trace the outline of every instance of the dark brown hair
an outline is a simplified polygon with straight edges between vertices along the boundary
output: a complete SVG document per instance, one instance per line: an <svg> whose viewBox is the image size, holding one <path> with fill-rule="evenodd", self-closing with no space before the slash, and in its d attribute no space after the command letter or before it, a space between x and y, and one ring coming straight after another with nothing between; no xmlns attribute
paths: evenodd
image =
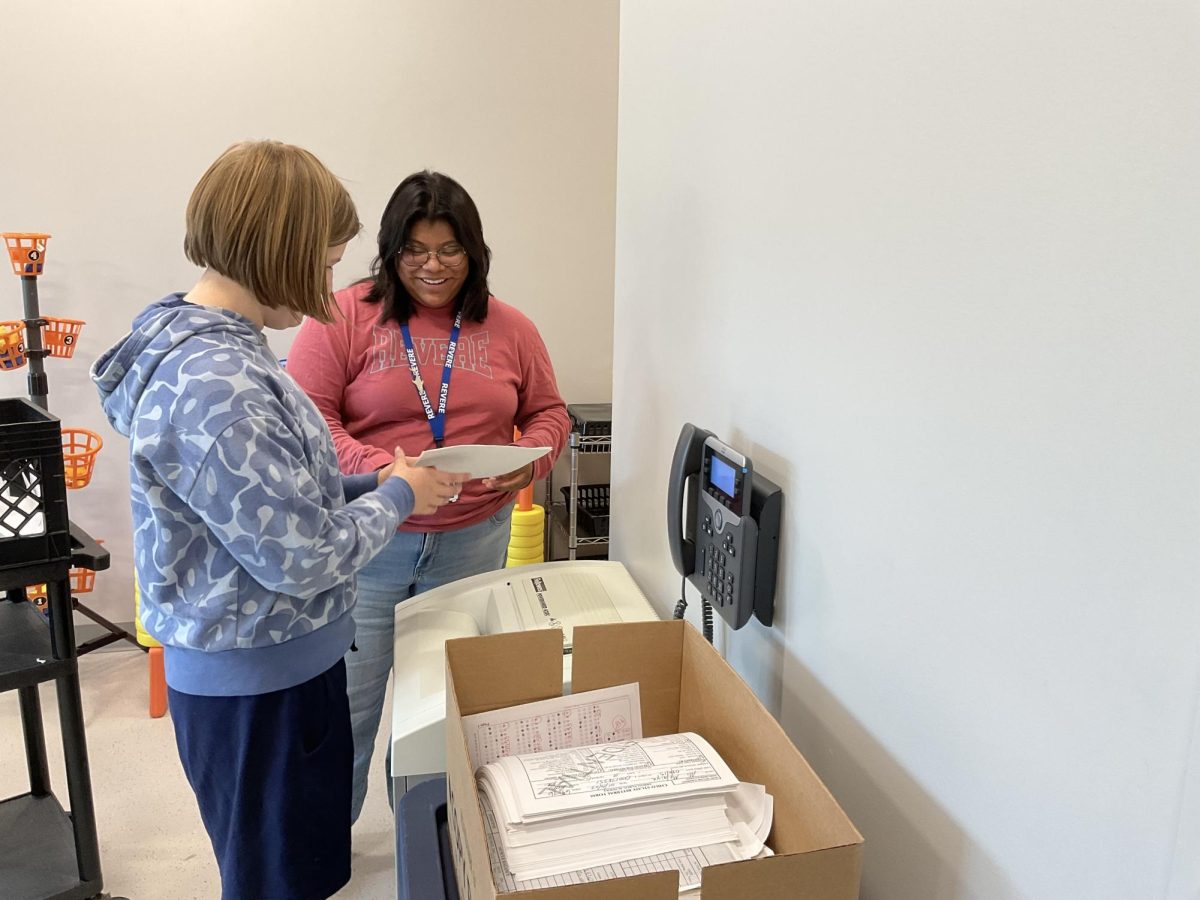
<svg viewBox="0 0 1200 900"><path fill-rule="evenodd" d="M487 282L491 253L484 240L479 212L469 194L459 183L444 174L427 170L409 175L396 188L382 215L378 243L378 257L372 262L370 281L373 285L364 299L382 304L380 319L407 322L413 313L415 302L401 282L397 269L398 255L408 240L414 226L421 221L444 221L453 229L456 239L467 253L469 270L454 304L468 321L484 322L488 309L489 288Z"/></svg>

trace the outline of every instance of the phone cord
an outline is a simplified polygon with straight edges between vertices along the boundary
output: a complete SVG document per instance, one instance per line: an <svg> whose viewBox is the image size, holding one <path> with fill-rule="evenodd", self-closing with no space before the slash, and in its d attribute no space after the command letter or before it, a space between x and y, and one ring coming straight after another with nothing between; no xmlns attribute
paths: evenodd
<svg viewBox="0 0 1200 900"><path fill-rule="evenodd" d="M703 635L709 643L713 644L713 609L710 601L706 598L702 598ZM673 614L673 619L683 619L687 608L686 593L686 575L681 580L681 595L674 609Z"/></svg>
<svg viewBox="0 0 1200 900"><path fill-rule="evenodd" d="M681 580L681 595L674 609L673 619L683 619L687 608L687 603L685 595L686 591L686 575Z"/></svg>

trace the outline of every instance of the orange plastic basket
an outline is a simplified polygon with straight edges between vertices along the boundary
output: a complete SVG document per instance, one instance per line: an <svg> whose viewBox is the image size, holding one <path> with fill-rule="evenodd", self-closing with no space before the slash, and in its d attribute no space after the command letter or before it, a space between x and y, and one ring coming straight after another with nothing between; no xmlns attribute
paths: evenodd
<svg viewBox="0 0 1200 900"><path fill-rule="evenodd" d="M66 485L70 490L86 487L92 476L96 456L104 444L98 434L86 429L64 428L62 432L64 471Z"/></svg>
<svg viewBox="0 0 1200 900"><path fill-rule="evenodd" d="M39 233L2 233L6 245L14 274L21 276L37 276L42 275L45 261L46 245L51 235Z"/></svg>
<svg viewBox="0 0 1200 900"><path fill-rule="evenodd" d="M70 570L69 575L72 596L92 592L94 588L96 571L83 567L75 567ZM25 587L27 599L34 602L41 608L45 607L47 594L47 585L43 583ZM98 540L97 544L103 544L103 540Z"/></svg>
<svg viewBox="0 0 1200 900"><path fill-rule="evenodd" d="M94 570L81 567L71 568L69 575L72 595L93 592L96 574ZM26 588L27 598L36 602L45 600L48 587L44 584L31 585Z"/></svg>
<svg viewBox="0 0 1200 900"><path fill-rule="evenodd" d="M44 317L46 324L43 328L42 335L44 344L49 351L51 356L65 358L72 357L82 328L86 323L80 320Z"/></svg>
<svg viewBox="0 0 1200 900"><path fill-rule="evenodd" d="M0 369L9 370L19 368L26 364L26 359L24 353L24 324L19 321L0 322Z"/></svg>

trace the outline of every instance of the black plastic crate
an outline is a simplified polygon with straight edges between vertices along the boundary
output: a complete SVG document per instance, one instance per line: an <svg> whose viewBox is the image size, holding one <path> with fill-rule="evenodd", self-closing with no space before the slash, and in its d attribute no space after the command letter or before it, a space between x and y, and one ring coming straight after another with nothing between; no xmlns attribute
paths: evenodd
<svg viewBox="0 0 1200 900"><path fill-rule="evenodd" d="M577 507L577 530L591 537L607 537L609 532L609 485L605 484L577 485L578 496ZM569 513L570 495L570 486L560 488Z"/></svg>
<svg viewBox="0 0 1200 900"><path fill-rule="evenodd" d="M38 576L44 575L44 567L60 563L64 566L63 578L69 565L72 551L66 496L60 421L26 399L3 397L0 401L0 582L7 586L19 580L20 569L38 569Z"/></svg>

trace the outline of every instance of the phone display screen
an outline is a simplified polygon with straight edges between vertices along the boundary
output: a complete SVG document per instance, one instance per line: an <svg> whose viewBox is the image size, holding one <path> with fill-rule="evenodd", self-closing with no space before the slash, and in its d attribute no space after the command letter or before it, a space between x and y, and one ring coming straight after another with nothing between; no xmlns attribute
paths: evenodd
<svg viewBox="0 0 1200 900"><path fill-rule="evenodd" d="M735 495L735 483L736 473L732 466L714 454L711 458L709 477L710 484L731 498Z"/></svg>

